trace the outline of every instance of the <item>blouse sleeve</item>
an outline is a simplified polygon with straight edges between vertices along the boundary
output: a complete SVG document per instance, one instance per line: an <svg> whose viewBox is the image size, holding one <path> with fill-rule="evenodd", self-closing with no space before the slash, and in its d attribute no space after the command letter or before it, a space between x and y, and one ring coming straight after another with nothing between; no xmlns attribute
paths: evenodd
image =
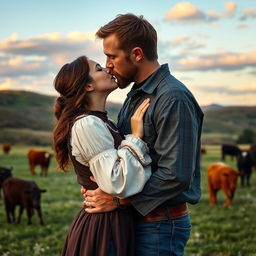
<svg viewBox="0 0 256 256"><path fill-rule="evenodd" d="M72 155L82 164L89 166L92 173L100 189L108 193L118 197L123 198L139 193L143 188L146 182L149 178L151 174L151 166L150 168L151 159L148 154L148 148L145 142L139 138L132 135L127 135L117 150L114 147L114 140L105 123L100 118L90 115L76 121L71 130L71 137Z"/></svg>

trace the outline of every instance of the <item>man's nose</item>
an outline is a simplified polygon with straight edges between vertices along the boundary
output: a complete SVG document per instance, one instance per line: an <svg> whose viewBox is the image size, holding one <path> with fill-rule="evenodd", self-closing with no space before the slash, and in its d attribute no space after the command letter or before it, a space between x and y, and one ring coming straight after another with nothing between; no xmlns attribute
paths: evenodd
<svg viewBox="0 0 256 256"><path fill-rule="evenodd" d="M106 63L106 68L112 69L113 67L112 61L111 63L107 58Z"/></svg>

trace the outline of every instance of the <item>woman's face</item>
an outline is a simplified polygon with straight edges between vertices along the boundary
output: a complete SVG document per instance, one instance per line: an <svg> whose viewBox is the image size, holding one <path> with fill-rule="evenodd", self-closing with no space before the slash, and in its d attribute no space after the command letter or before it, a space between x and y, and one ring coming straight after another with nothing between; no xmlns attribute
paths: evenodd
<svg viewBox="0 0 256 256"><path fill-rule="evenodd" d="M94 91L103 92L110 92L114 90L118 87L118 85L115 78L111 74L107 73L107 69L106 68L102 68L99 64L92 60L88 59L88 61L90 69L89 75L91 76L93 80L92 85L94 89Z"/></svg>

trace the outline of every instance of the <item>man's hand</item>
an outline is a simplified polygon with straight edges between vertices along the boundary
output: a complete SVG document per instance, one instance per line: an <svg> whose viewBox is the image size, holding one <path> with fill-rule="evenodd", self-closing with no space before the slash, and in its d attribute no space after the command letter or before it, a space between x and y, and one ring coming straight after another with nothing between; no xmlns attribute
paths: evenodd
<svg viewBox="0 0 256 256"><path fill-rule="evenodd" d="M113 196L108 194L104 192L100 189L98 188L95 190L86 190L84 187L83 189L82 187L81 192L86 200L83 203L84 207L85 206L91 207L84 210L89 213L93 213L108 212L116 209L117 207L115 203L113 201Z"/></svg>

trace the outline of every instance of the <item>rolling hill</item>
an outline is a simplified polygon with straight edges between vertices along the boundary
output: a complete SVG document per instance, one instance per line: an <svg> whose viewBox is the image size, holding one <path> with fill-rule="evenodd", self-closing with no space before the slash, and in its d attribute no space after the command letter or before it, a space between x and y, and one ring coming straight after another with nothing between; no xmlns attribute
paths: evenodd
<svg viewBox="0 0 256 256"><path fill-rule="evenodd" d="M55 119L53 115L53 109L55 97L43 95L31 92L23 91L18 91L2 90L0 93L0 142L20 143L46 145L51 143L51 132L54 125ZM235 138L245 129L253 130L256 135L256 106L249 107L243 106L232 106L225 107L218 105L210 105L208 106L201 106L205 114L203 129L203 143L219 143L222 141L229 141L234 142ZM122 104L108 102L107 109L111 118L115 120Z"/></svg>

